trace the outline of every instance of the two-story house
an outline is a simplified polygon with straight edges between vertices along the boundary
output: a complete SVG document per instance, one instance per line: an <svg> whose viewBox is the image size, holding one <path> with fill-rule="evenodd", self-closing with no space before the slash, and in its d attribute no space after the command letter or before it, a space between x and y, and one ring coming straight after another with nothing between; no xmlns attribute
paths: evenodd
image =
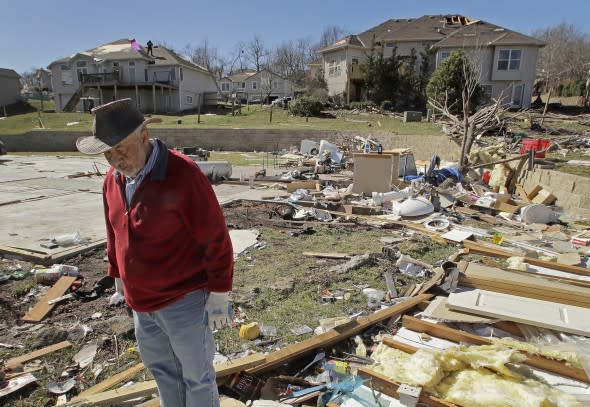
<svg viewBox="0 0 590 407"><path fill-rule="evenodd" d="M434 15L411 19L391 19L358 35L350 35L328 47L319 50L329 94L342 96L348 102L362 99L364 93L361 66L366 60L372 49L383 52L385 57L391 56L394 50L399 57L406 58L414 52L417 58L416 69L420 67L423 58L428 58L431 73L441 61L455 51L461 50L467 54L479 54L473 58L481 64L481 84L488 95L495 97L501 95L508 96L509 102L514 107L529 107L530 103L538 50L544 43L528 36L482 21L455 15Z"/></svg>
<svg viewBox="0 0 590 407"><path fill-rule="evenodd" d="M263 69L257 72L253 71L242 72L230 75L220 79L218 83L221 97L226 99L234 95L244 101L270 103L271 101L280 97L293 96L293 83L289 80L267 69Z"/></svg>
<svg viewBox="0 0 590 407"><path fill-rule="evenodd" d="M123 98L132 98L143 113L174 113L197 109L200 104L216 104L217 87L214 77L205 69L183 58L171 50L161 46L153 48L153 55L148 55L144 47L132 47L131 40L123 39L52 62L48 67L51 72L52 84L57 111L80 111L96 105Z"/></svg>

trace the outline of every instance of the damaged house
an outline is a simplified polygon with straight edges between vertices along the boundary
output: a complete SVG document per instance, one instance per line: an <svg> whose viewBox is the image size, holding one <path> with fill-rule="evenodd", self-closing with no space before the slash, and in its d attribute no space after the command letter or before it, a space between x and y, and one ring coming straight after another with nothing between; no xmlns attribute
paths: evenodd
<svg viewBox="0 0 590 407"><path fill-rule="evenodd" d="M87 110L91 107L117 99L132 98L137 103L137 107L144 113L175 113L185 111L196 110L200 105L216 104L217 85L211 73L204 68L183 58L171 50L161 46L153 48L153 56L149 55L141 45L132 46L132 40L122 39L52 62L48 67L51 72L57 112L66 112Z"/></svg>
<svg viewBox="0 0 590 407"><path fill-rule="evenodd" d="M360 101L364 97L363 78L361 67L374 44L376 50L382 49L385 57L390 57L394 51L402 58L409 57L413 49L418 59L416 66L419 67L423 58L429 58L429 65L432 71L446 58L456 51L461 50L471 57L481 68L480 83L487 96L496 98L502 95L512 108L529 108L534 84L538 51L545 44L541 41L514 31L484 21L456 15L435 15L409 19L391 19L358 35L350 35L319 51L329 94L342 96L347 102Z"/></svg>

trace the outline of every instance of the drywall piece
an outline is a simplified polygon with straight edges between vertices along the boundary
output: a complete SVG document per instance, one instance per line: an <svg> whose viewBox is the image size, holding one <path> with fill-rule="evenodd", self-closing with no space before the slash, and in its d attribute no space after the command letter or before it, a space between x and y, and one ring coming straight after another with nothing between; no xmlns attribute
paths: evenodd
<svg viewBox="0 0 590 407"><path fill-rule="evenodd" d="M413 217L427 215L434 212L434 206L430 201L425 198L421 197L411 198L407 199L401 203L394 201L392 203L392 211L394 215Z"/></svg>
<svg viewBox="0 0 590 407"><path fill-rule="evenodd" d="M354 193L363 193L370 195L374 192L390 192L395 168L395 176L397 176L398 161L399 157L394 155L378 154L353 154L354 161L353 190Z"/></svg>
<svg viewBox="0 0 590 407"><path fill-rule="evenodd" d="M450 294L448 301L449 308L476 314L537 326L580 335L590 336L590 309L511 295L476 289L471 291Z"/></svg>
<svg viewBox="0 0 590 407"><path fill-rule="evenodd" d="M450 240L456 242L462 242L467 239L471 237L473 234L472 232L460 230L458 229L454 229L446 233L441 236L443 239Z"/></svg>
<svg viewBox="0 0 590 407"><path fill-rule="evenodd" d="M438 296L433 300L423 312L423 316L442 322L478 323L489 324L494 322L495 320L490 318L486 318L479 315L468 314L468 313L456 311L449 309L447 303L447 297Z"/></svg>
<svg viewBox="0 0 590 407"><path fill-rule="evenodd" d="M232 243L234 258L238 257L257 243L258 243L257 239L259 235L259 231L255 229L251 230L229 230L230 238Z"/></svg>

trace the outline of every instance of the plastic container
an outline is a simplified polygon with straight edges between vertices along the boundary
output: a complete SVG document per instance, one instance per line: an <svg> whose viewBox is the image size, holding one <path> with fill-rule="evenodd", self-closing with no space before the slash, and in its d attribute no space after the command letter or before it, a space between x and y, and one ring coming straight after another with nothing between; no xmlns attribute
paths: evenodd
<svg viewBox="0 0 590 407"><path fill-rule="evenodd" d="M62 264L55 264L50 268L46 268L34 269L34 279L37 283L42 284L54 284L62 276L66 276L79 277L80 275L78 268L79 267Z"/></svg>
<svg viewBox="0 0 590 407"><path fill-rule="evenodd" d="M59 235L54 237L51 241L58 245L63 247L72 246L80 243L82 239L81 234L78 230L76 232L68 234Z"/></svg>
<svg viewBox="0 0 590 407"><path fill-rule="evenodd" d="M543 139L523 138L520 149L521 156L529 151L539 151L547 149L551 144L550 140ZM545 151L541 152L535 153L535 158L545 158Z"/></svg>

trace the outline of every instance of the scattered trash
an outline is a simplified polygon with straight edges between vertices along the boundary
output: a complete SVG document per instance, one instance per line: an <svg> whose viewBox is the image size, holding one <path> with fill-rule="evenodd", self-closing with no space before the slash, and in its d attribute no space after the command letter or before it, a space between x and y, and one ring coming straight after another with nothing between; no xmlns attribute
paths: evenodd
<svg viewBox="0 0 590 407"><path fill-rule="evenodd" d="M62 394L66 393L72 389L75 386L76 382L75 378L68 378L57 382L47 384L46 388L47 386L48 391L54 394Z"/></svg>
<svg viewBox="0 0 590 407"><path fill-rule="evenodd" d="M248 324L240 326L239 335L240 339L251 340L253 340L260 336L261 332L259 325L255 322L253 322Z"/></svg>
<svg viewBox="0 0 590 407"><path fill-rule="evenodd" d="M91 364L96 354L98 347L99 346L95 343L86 345L75 355L74 355L73 359L79 366L82 369Z"/></svg>
<svg viewBox="0 0 590 407"><path fill-rule="evenodd" d="M302 326L297 327L290 330L292 333L298 336L313 332L313 331L310 327L306 325L302 325Z"/></svg>

